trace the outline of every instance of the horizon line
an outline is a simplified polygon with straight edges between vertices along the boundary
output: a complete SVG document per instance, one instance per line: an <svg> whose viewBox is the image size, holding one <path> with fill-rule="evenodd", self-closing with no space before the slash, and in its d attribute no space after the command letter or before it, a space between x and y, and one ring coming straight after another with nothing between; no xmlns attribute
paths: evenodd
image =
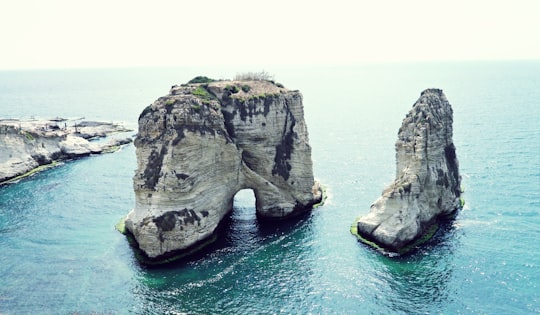
<svg viewBox="0 0 540 315"><path fill-rule="evenodd" d="M273 63L264 65L259 63L219 64L200 64L196 63L192 64L148 65L117 65L73 66L51 66L0 68L0 72L17 71L44 71L77 70L113 70L142 69L177 68L192 68L196 67L207 68L229 68L234 67L243 68L254 67L261 68L261 66L268 68L275 67L331 67L381 65L404 65L411 64L458 63L483 63L506 62L540 62L540 58L509 58L507 59L445 59L437 60L433 59L427 60L379 60L365 61L343 62L324 62L302 63Z"/></svg>

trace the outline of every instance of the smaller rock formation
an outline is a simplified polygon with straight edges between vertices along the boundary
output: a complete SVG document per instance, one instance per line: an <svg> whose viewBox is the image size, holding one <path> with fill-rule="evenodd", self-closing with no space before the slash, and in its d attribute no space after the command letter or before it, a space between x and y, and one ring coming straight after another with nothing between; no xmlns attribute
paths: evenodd
<svg viewBox="0 0 540 315"><path fill-rule="evenodd" d="M321 202L321 192L312 172L311 148L308 142L308 134L303 112L302 95L297 91L291 91L269 81L262 80L240 81L212 81L205 83L195 83L173 86L169 94L160 98L142 112L139 118L139 131L135 142L138 167L134 176L135 206L125 220L125 227L133 236L145 256L151 260L160 261L192 251L215 237L215 232L220 222L232 210L234 194L243 189L253 189L256 200L256 210L259 218L270 219L283 219L309 210L316 203Z"/></svg>
<svg viewBox="0 0 540 315"><path fill-rule="evenodd" d="M461 207L460 177L455 149L452 138L453 111L441 89L429 89L422 92L420 97L403 121L396 144L396 179L383 191L382 195L371 207L369 214L359 219L356 225L359 236L390 251L399 252L423 235L442 217L450 215Z"/></svg>
<svg viewBox="0 0 540 315"><path fill-rule="evenodd" d="M0 185L7 183L24 176L30 174L38 168L43 166L52 165L56 162L114 150L118 146L132 142L130 137L115 138L108 142L94 142L89 140L108 136L113 133L130 131L121 125L105 122L96 122L84 121L68 126L66 119L57 118L53 119L28 120L8 119L0 120L0 178Z"/></svg>

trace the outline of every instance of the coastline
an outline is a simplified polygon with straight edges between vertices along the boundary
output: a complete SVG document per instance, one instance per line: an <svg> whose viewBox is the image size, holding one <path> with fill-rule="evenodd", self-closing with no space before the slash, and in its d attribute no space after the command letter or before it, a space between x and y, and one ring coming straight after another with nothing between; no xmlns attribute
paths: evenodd
<svg viewBox="0 0 540 315"><path fill-rule="evenodd" d="M40 172L53 168L62 164L62 162L60 161L54 161L49 164L41 165L37 167L32 169L25 173L17 176L13 178L3 181L0 182L0 187L4 185L15 183L23 179L34 175Z"/></svg>
<svg viewBox="0 0 540 315"><path fill-rule="evenodd" d="M39 172L59 165L64 161L75 159L95 154L108 153L116 151L122 146L132 142L132 137L122 134L133 131L119 124L107 122L85 121L81 118L70 120L58 117L50 119L32 119L28 120L10 119L0 119L0 145L3 149L0 153L0 186L16 182ZM109 137L109 141L97 141ZM110 137L113 133L116 137Z"/></svg>

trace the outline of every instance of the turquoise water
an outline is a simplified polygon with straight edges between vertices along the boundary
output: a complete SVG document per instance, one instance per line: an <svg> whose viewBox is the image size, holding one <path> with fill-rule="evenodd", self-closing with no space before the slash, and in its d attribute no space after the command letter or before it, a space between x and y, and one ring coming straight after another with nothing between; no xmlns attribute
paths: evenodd
<svg viewBox="0 0 540 315"><path fill-rule="evenodd" d="M131 178L137 165L132 144L119 152L72 161L12 185L0 187L0 314L68 314L72 313L153 314L201 314L218 313L241 314L381 314L425 313L464 314L540 314L540 62L503 62L499 63L390 64L362 65L351 67L277 67L264 69L276 75L276 81L302 92L313 154L315 176L328 187L329 198L325 206L296 220L277 226L261 225L256 221L252 191L241 191L236 197L234 210L219 242L191 260L159 268L141 267L124 237L113 229L115 224L134 204ZM466 205L454 222L443 227L427 246L407 257L386 258L357 242L348 229L357 216L365 214L386 185L392 181L395 172L394 145L401 121L424 88L442 87L454 109L454 136L465 192ZM182 68L166 69L81 70L0 72L0 113L1 117L59 116L121 121L134 128L140 111L156 98L167 93L170 87L202 74L220 78L233 77L238 71L258 69L219 68Z"/></svg>

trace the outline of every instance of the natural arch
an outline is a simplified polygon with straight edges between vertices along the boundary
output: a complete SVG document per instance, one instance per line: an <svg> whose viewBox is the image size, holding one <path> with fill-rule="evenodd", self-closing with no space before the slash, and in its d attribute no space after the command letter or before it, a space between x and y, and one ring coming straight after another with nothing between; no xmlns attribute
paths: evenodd
<svg viewBox="0 0 540 315"><path fill-rule="evenodd" d="M125 220L127 230L132 233L140 248L150 259L159 260L179 252L186 252L215 237L216 228L233 206L234 196L243 189L253 189L257 216L264 219L277 220L297 215L306 211L322 199L321 192L312 174L311 148L308 142L308 134L303 115L302 96L298 91L290 91L269 81L221 81L205 84L189 84L172 87L170 94L157 100L143 111L139 119L139 130L135 142L138 167L134 178L135 206Z"/></svg>
<svg viewBox="0 0 540 315"><path fill-rule="evenodd" d="M256 213L256 199L254 190L249 188L239 190L234 196L233 199L233 209L232 209L234 213L240 213L238 212L244 213L251 212L254 216ZM241 211L245 209L247 211ZM250 208L252 208L252 212Z"/></svg>

